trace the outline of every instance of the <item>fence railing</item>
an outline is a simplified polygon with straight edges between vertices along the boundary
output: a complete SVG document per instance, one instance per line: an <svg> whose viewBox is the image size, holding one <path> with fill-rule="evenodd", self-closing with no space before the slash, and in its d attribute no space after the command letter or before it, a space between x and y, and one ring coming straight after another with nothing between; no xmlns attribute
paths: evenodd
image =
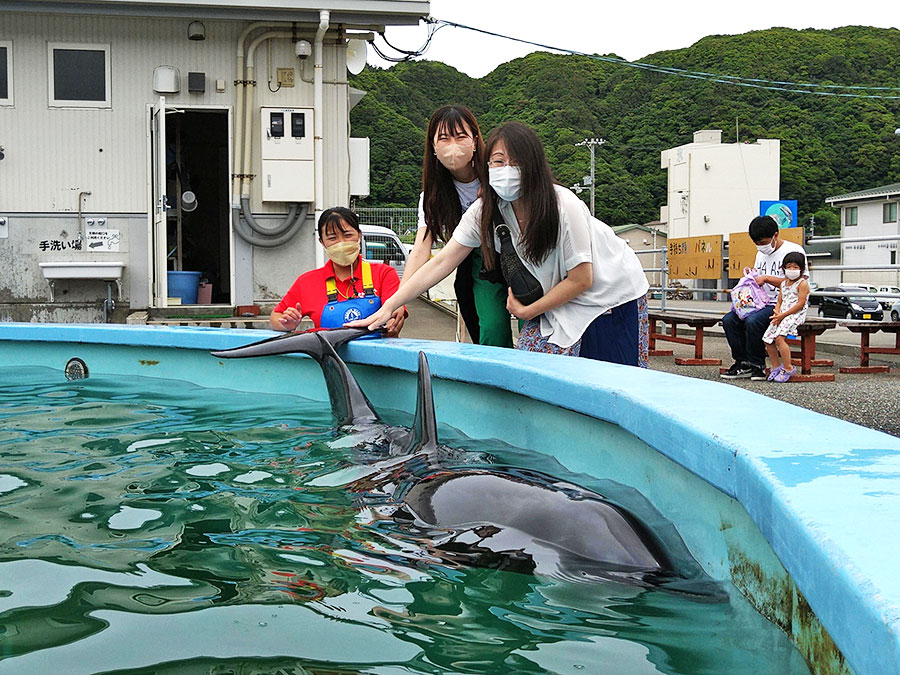
<svg viewBox="0 0 900 675"><path fill-rule="evenodd" d="M400 237L414 236L418 225L418 209L405 207L387 207L381 208L368 207L364 208L357 208L355 211L359 217L362 224L375 225L390 228Z"/></svg>

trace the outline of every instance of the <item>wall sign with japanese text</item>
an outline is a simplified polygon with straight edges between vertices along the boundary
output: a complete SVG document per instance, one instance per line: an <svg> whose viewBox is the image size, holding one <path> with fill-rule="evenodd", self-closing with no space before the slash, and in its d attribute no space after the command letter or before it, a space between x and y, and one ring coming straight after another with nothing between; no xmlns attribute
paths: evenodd
<svg viewBox="0 0 900 675"><path fill-rule="evenodd" d="M668 239L668 277L675 279L720 279L722 274L722 257L723 235L706 235L693 237Z"/></svg>
<svg viewBox="0 0 900 675"><path fill-rule="evenodd" d="M86 244L85 249L89 251L102 251L115 252L119 251L120 233L119 229L96 228L92 229L90 228L86 230Z"/></svg>

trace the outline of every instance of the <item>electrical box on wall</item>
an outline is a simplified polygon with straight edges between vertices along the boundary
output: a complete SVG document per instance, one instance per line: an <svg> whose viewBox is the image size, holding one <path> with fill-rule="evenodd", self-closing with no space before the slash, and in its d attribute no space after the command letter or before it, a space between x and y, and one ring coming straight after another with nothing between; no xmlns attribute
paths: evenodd
<svg viewBox="0 0 900 675"><path fill-rule="evenodd" d="M284 108L264 107L260 109L261 129L261 168L262 202L314 202L314 169L313 108Z"/></svg>

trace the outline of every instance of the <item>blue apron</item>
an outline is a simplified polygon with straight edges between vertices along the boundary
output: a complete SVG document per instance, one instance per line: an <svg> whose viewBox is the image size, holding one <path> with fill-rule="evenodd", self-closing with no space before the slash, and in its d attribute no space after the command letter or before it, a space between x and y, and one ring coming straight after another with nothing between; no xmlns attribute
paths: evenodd
<svg viewBox="0 0 900 675"><path fill-rule="evenodd" d="M353 297L342 300L340 299L335 278L330 276L326 281L326 290L328 301L323 308L320 321L320 327L324 329L341 328L345 323L369 317L382 307L381 299L375 294L370 263L364 260L361 263L362 271L363 291L361 297ZM372 337L379 337L381 333L376 331L372 333Z"/></svg>

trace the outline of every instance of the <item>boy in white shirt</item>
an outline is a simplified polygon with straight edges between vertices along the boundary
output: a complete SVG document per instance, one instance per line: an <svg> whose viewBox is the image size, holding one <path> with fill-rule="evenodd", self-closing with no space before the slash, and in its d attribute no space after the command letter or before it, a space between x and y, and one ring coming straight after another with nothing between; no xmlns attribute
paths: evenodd
<svg viewBox="0 0 900 675"><path fill-rule="evenodd" d="M724 379L749 379L759 381L766 381L765 368L766 352L762 337L769 325L777 298L777 287L769 283L763 283L762 287L768 292L769 300L767 306L741 319L733 310L726 314L722 321L726 337L735 363L720 377ZM781 239L776 221L770 215L753 218L749 226L749 234L758 250L754 265L760 276L769 277L784 277L782 262L786 254L794 251L806 254L800 245Z"/></svg>

